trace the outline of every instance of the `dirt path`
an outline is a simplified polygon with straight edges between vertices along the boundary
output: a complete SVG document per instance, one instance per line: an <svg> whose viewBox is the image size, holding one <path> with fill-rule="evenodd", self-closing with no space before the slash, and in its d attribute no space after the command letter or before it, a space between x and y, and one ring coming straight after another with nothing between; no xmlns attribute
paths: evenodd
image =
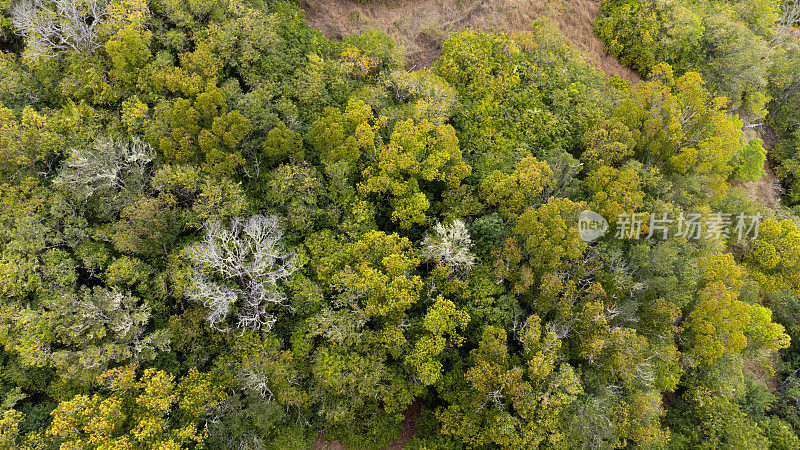
<svg viewBox="0 0 800 450"><path fill-rule="evenodd" d="M448 33L469 28L512 34L530 29L533 20L540 17L549 17L555 20L569 43L580 51L586 59L609 75L618 75L632 82L641 80L637 74L605 52L602 42L593 35L593 20L599 13L599 0L368 0L364 2L357 0L300 0L308 24L319 29L329 38L337 39L369 29L379 30L389 35L405 47L409 68L428 68L438 57L442 42Z"/></svg>

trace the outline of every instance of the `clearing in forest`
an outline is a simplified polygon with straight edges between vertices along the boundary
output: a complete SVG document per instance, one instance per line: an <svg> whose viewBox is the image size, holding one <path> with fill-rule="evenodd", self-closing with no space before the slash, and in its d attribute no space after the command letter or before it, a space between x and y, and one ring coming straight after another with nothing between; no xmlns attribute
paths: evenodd
<svg viewBox="0 0 800 450"><path fill-rule="evenodd" d="M601 0L576 0L564 1L542 0L323 0L301 0L300 4L306 12L305 18L308 24L319 29L329 38L338 39L370 29L384 32L405 48L409 69L427 68L438 58L442 42L448 33L471 28L483 31L513 34L530 29L532 21L541 17L548 17L556 22L569 43L580 51L585 58L608 75L616 75L633 82L641 80L639 76L629 68L619 63L616 58L606 53L602 43L593 33L593 23L599 12Z"/></svg>

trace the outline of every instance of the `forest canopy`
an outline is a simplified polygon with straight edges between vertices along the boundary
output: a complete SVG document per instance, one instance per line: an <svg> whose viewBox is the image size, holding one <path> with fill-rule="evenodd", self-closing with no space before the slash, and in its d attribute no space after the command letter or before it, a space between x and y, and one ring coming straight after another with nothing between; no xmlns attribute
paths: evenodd
<svg viewBox="0 0 800 450"><path fill-rule="evenodd" d="M300 5L285 0L0 0L0 449L311 448L325 438L351 448L384 448L414 421L410 449L491 448L800 448L800 3L796 0L603 0L593 29L608 51L643 77L636 84L601 72L567 44L556 23L542 18L517 34L468 29L447 34L430 68L407 67L403 46L376 30L331 40L305 23ZM766 183L779 193L772 203L752 194L754 186Z"/></svg>

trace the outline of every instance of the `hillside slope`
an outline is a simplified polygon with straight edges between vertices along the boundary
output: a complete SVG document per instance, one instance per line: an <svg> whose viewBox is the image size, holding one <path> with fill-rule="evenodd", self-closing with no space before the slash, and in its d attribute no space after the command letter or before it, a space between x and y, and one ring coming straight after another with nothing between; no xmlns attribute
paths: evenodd
<svg viewBox="0 0 800 450"><path fill-rule="evenodd" d="M301 0L307 23L321 30L327 37L337 39L369 29L379 30L389 35L405 47L409 69L425 68L438 58L442 41L448 33L469 28L512 34L529 29L531 23L535 18L548 17L556 21L569 43L578 49L585 58L609 75L616 75L633 82L641 80L636 73L605 52L601 41L594 36L592 27L594 19L599 13L599 0L577 0L564 3L550 0L406 0L402 1L382 0L373 0L363 3L359 0Z"/></svg>

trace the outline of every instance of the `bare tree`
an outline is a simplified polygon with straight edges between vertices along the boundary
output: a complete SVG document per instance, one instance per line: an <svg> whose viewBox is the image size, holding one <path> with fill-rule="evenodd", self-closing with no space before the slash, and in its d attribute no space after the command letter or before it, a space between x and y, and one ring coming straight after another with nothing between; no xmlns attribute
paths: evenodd
<svg viewBox="0 0 800 450"><path fill-rule="evenodd" d="M450 225L446 226L440 223L436 224L433 229L433 233L426 237L423 241L423 252L426 258L435 262L441 265L448 266L461 273L466 273L474 266L476 257L471 253L472 243L469 233L463 221L456 219Z"/></svg>
<svg viewBox="0 0 800 450"><path fill-rule="evenodd" d="M792 34L796 30L795 25L800 23L800 0L785 0L782 5L780 21L776 24L776 34L771 43L771 47L773 48L779 45L783 45L786 41L788 36Z"/></svg>
<svg viewBox="0 0 800 450"><path fill-rule="evenodd" d="M92 148L76 148L71 151L71 156L66 160L54 182L75 193L81 200L85 200L98 191L105 191L105 197L109 200L114 199L113 203L121 210L130 201L143 194L149 178L150 163L157 157L151 146L135 137L128 138L102 137L97 140Z"/></svg>
<svg viewBox="0 0 800 450"><path fill-rule="evenodd" d="M237 326L242 327L271 329L277 317L269 310L271 306L285 303L286 295L278 289L278 283L288 279L299 267L299 259L294 251L285 251L281 241L283 230L275 216L254 215L247 220L235 219L227 229L216 219L208 221L205 226L206 232L203 240L186 251L193 266L193 275L186 294L191 299L202 303L210 309L208 320L212 326L221 330L220 324L224 323L234 307L238 310Z"/></svg>
<svg viewBox="0 0 800 450"><path fill-rule="evenodd" d="M27 40L27 56L34 60L53 57L68 51L90 52L100 47L96 34L96 27L106 13L106 2L102 0L22 0L11 9L12 23L18 34Z"/></svg>

